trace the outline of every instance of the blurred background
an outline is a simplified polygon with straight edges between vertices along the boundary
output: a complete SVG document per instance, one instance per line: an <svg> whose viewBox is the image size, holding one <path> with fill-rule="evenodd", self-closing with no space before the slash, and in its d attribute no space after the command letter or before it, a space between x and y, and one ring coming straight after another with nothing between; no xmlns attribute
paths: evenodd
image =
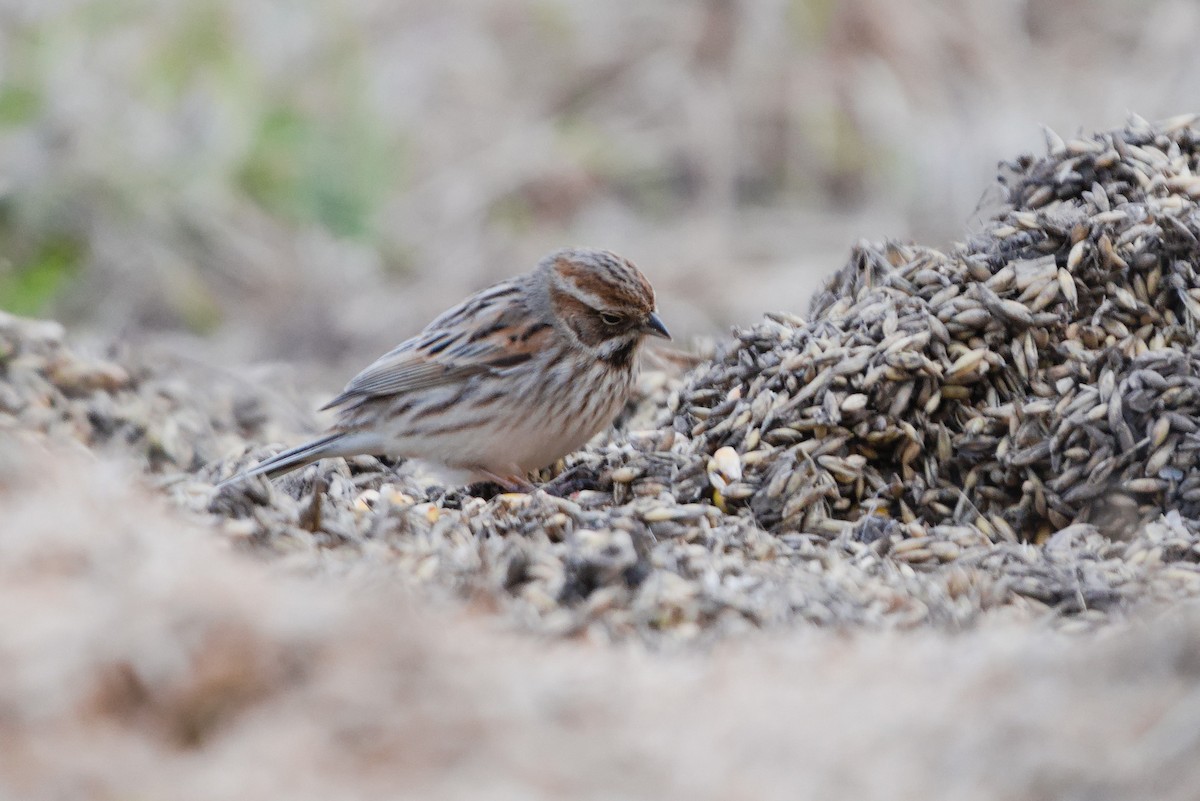
<svg viewBox="0 0 1200 801"><path fill-rule="evenodd" d="M1043 148L1043 123L1066 137L1121 125L1130 111L1151 119L1200 110L1200 5L1191 0L311 0L0 0L0 309L58 318L80 336L199 347L228 364L287 361L332 365L330 388L473 289L532 266L543 253L569 243L608 247L634 259L654 281L666 320L683 337L718 333L773 309L803 311L808 296L858 239L903 238L943 247L966 235L989 199L997 161Z"/></svg>

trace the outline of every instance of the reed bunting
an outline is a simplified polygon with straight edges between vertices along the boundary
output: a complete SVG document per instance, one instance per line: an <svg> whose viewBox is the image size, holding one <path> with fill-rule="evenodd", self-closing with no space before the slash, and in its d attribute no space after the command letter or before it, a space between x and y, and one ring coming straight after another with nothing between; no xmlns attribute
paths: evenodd
<svg viewBox="0 0 1200 801"><path fill-rule="evenodd" d="M361 372L324 409L338 409L338 418L327 435L278 454L221 483L220 487L258 474L272 478L324 458L368 454L413 458L432 464L452 484L492 481L509 490L529 490L528 474L576 450L610 424L627 399L638 373L638 350L646 336L671 337L657 313L653 287L632 262L606 250L562 249L543 258L534 270L482 290L436 318L421 333L395 347Z"/></svg>

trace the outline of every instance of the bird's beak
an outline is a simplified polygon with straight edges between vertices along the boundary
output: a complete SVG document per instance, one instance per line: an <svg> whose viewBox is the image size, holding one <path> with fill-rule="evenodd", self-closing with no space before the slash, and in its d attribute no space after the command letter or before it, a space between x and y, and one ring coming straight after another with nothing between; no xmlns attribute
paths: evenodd
<svg viewBox="0 0 1200 801"><path fill-rule="evenodd" d="M651 313L643 327L643 331L649 334L671 340L672 338L667 328L657 313Z"/></svg>

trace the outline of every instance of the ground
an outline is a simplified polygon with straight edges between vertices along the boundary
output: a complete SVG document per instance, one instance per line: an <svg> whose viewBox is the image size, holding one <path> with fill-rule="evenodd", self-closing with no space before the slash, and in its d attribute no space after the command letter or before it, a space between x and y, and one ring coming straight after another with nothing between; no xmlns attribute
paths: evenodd
<svg viewBox="0 0 1200 801"><path fill-rule="evenodd" d="M1200 547L1193 518L1194 364L1197 129L1191 117L1048 144L1045 157L1016 159L1006 172L1007 203L970 242L946 252L895 243L859 246L806 314L773 314L695 359L666 360L649 374L619 426L541 477L553 490L555 474L586 478L584 490L498 495L435 490L375 459L324 462L290 478L215 491L214 482L304 428L275 392L235 371L119 351L83 356L57 323L1 317L0 497L5 511L0 576L0 710L0 789L12 797L185 797L660 798L1189 798L1196 781Z"/></svg>

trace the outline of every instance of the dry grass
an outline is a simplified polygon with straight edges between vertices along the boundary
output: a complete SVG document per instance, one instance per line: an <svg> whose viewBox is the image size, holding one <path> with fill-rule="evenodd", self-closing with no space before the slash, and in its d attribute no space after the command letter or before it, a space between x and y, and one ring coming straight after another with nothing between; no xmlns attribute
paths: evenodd
<svg viewBox="0 0 1200 801"><path fill-rule="evenodd" d="M871 0L596 4L586 0L296 3L281 0L68 0L40 3L8 1L0 8L0 245L10 263L0 275L62 261L77 271L50 310L56 318L133 336L205 331L236 358L364 359L393 343L472 287L520 270L565 242L586 242L628 253L657 281L672 329L689 336L752 321L766 308L796 309L857 238L912 237L936 246L961 235L1000 159L1040 145L1042 122L1068 134L1118 125L1130 109L1154 119L1193 110L1197 8L1184 0L999 3Z"/></svg>

